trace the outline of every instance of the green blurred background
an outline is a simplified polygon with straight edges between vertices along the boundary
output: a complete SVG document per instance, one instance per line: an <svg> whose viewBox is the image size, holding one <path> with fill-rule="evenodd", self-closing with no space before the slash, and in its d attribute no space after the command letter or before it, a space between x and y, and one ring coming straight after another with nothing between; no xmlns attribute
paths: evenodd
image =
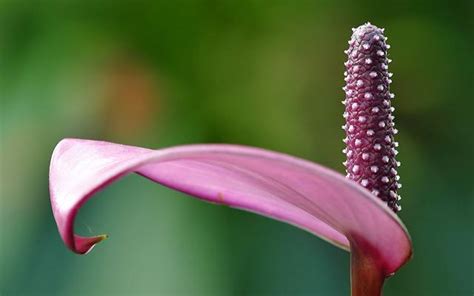
<svg viewBox="0 0 474 296"><path fill-rule="evenodd" d="M343 62L351 28L368 21L385 28L391 50L395 115L399 133L403 205L400 215L413 237L415 257L385 284L385 295L473 295L473 256L473 93L473 1L307 1L303 0L175 1L0 1L1 193L0 295L349 295L349 254L291 226L241 211L206 204L131 174L97 195L82 209L76 228L82 234L108 233L111 237L86 256L74 255L62 244L49 206L48 167L52 149L61 138L71 137L98 139L154 148L197 142L220 142L253 145L297 155L343 172L342 140Z"/></svg>

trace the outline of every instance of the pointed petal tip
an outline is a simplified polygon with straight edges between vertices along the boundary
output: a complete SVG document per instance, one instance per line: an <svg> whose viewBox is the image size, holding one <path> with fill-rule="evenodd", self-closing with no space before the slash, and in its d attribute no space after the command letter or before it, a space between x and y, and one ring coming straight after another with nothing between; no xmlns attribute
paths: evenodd
<svg viewBox="0 0 474 296"><path fill-rule="evenodd" d="M109 238L109 235L105 234L102 234L97 236L98 239L96 243L97 243Z"/></svg>
<svg viewBox="0 0 474 296"><path fill-rule="evenodd" d="M84 255L90 252L95 246L96 245L102 241L108 238L108 234L101 234L103 235L99 235L91 237L83 237L76 235L74 235L74 242L75 242L73 251L78 254Z"/></svg>

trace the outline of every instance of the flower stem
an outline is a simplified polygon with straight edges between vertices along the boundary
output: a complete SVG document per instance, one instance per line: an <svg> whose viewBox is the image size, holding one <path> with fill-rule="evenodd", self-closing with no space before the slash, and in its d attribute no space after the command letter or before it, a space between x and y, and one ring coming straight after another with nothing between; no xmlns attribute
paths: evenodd
<svg viewBox="0 0 474 296"><path fill-rule="evenodd" d="M382 290L385 276L381 267L377 259L369 252L359 244L351 242L351 296L378 296L382 295Z"/></svg>

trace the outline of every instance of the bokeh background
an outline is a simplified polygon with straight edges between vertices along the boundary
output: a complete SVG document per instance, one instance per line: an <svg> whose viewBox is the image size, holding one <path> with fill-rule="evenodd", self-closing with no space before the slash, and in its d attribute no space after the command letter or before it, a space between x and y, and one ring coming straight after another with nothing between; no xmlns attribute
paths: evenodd
<svg viewBox="0 0 474 296"><path fill-rule="evenodd" d="M385 295L473 295L473 283L473 196L473 43L473 1L362 1L250 0L228 1L207 0L151 1L0 1L0 91L1 104L0 295L349 295L349 254L299 229L245 212L206 204L131 174L98 194L82 210L76 227L81 234L109 233L110 238L85 257L73 254L62 244L49 206L48 167L52 149L61 138L71 137L98 139L154 148L190 143L213 142L236 143L267 148L303 157L343 172L342 93L344 52L353 27L368 21L385 28L391 50L395 115L399 133L403 205L400 215L413 237L415 257L385 284Z"/></svg>

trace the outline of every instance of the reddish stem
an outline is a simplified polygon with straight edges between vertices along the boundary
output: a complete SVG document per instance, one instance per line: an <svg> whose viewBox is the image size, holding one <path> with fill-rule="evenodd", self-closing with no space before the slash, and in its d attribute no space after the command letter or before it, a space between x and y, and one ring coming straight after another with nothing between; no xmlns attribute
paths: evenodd
<svg viewBox="0 0 474 296"><path fill-rule="evenodd" d="M351 242L351 296L378 296L382 295L382 290L385 277L384 273L376 257L366 248L357 243Z"/></svg>

